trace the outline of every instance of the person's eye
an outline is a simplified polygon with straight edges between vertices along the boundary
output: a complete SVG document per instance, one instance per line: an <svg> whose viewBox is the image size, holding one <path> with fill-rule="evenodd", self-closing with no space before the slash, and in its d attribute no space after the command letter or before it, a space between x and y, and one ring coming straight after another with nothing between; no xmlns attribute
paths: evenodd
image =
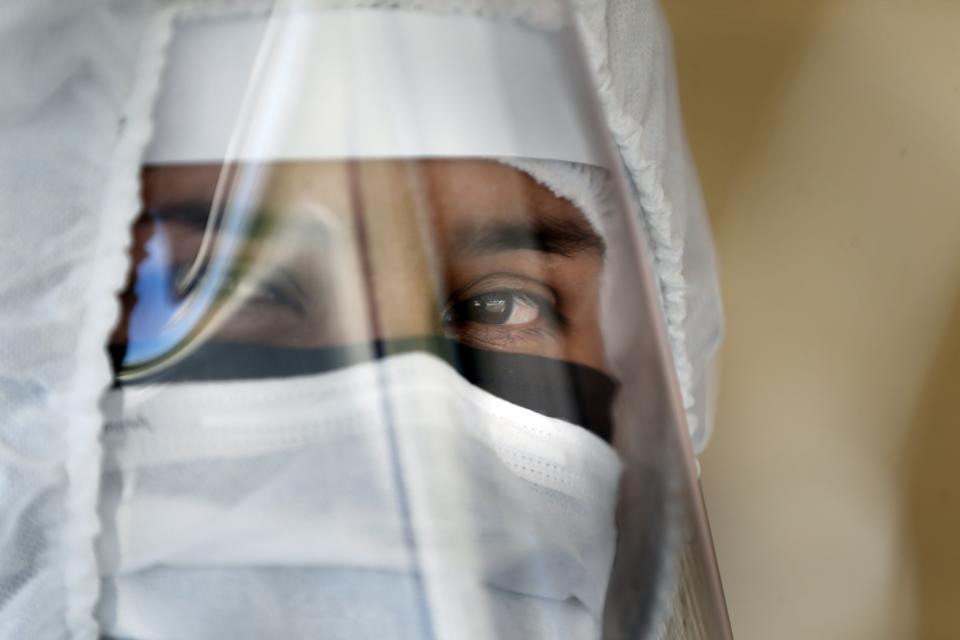
<svg viewBox="0 0 960 640"><path fill-rule="evenodd" d="M285 309L303 316L306 312L305 305L298 287L292 277L281 274L274 276L260 276L244 269L235 269L225 274L219 284L217 296L222 300L232 299L242 301L244 306L260 307L266 305ZM173 265L172 272L173 283L184 277L188 264L181 263Z"/></svg>
<svg viewBox="0 0 960 640"><path fill-rule="evenodd" d="M448 325L481 324L485 325L520 326L534 325L542 321L553 321L556 315L552 304L539 296L520 291L495 291L476 295L454 303L443 314L443 322Z"/></svg>

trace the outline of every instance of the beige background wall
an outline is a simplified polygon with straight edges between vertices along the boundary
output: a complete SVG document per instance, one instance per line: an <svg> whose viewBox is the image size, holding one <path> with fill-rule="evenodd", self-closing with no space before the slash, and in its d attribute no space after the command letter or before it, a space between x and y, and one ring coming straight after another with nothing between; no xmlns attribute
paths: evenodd
<svg viewBox="0 0 960 640"><path fill-rule="evenodd" d="M688 133L698 163L717 238L729 327L723 362L716 437L703 459L703 480L735 634L742 639L853 639L960 638L960 1L942 0L663 0L674 30Z"/></svg>

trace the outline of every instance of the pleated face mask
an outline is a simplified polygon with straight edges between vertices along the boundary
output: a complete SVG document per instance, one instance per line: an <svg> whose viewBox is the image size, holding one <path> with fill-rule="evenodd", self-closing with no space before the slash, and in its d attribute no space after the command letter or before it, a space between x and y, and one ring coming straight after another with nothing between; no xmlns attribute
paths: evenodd
<svg viewBox="0 0 960 640"><path fill-rule="evenodd" d="M100 610L105 629L121 637L262 638L277 635L311 638L597 637L615 539L614 506L620 466L614 451L596 437L561 420L547 418L480 390L435 356L414 352L329 373L273 380L171 385L155 395L151 389L129 389L113 396L108 441L116 443L114 464L105 473L104 518L116 525L102 536L105 587Z"/></svg>
<svg viewBox="0 0 960 640"><path fill-rule="evenodd" d="M294 4L257 12L184 16L175 22L142 175L143 211L133 227L132 265L110 348L117 379L106 399L101 510L99 623L106 636L121 638L643 638L656 634L679 555L691 539L701 565L711 567L680 403L649 258L580 55L576 31L561 4L539 12L459 14L370 8L326 10Z"/></svg>

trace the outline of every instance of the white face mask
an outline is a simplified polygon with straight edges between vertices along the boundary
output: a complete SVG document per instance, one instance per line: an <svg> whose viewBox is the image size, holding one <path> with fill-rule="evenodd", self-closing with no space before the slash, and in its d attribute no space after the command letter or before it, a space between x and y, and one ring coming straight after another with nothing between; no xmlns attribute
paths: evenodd
<svg viewBox="0 0 960 640"><path fill-rule="evenodd" d="M441 359L414 352L319 375L282 379L128 387L107 397L106 466L101 497L103 530L100 552L103 586L99 617L106 635L139 638L399 638L597 638L616 537L614 514L621 463L611 447L582 428L520 408L469 384Z"/></svg>

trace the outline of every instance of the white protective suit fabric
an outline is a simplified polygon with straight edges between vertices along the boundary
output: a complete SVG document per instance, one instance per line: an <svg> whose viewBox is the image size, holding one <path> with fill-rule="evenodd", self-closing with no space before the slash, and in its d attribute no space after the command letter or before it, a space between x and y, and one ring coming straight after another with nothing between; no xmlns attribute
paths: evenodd
<svg viewBox="0 0 960 640"><path fill-rule="evenodd" d="M653 0L573 0L604 111L635 192L654 253L673 354L695 451L700 452L706 446L712 427L709 404L714 394L713 363L723 332L723 316L709 223L684 135L669 30L659 4Z"/></svg>
<svg viewBox="0 0 960 640"><path fill-rule="evenodd" d="M145 638L252 638L275 637L371 638L597 638L616 535L614 517L620 463L612 447L580 427L513 405L468 383L452 367L432 355L414 353L302 377L123 388L108 395L103 520L116 525L102 532L99 556L105 581L100 608L101 628L111 636Z"/></svg>
<svg viewBox="0 0 960 640"><path fill-rule="evenodd" d="M97 638L94 612L99 597L98 558L93 545L99 529L97 510L104 416L99 402L112 381L104 346L119 311L115 296L122 287L128 265L129 225L138 213L138 172L151 131L151 114L175 7L172 3L93 0L70 2L14 0L0 9L0 168L0 400L0 638ZM719 302L703 214L692 170L684 152L668 43L663 19L653 0L581 0L575 3L589 58L607 116L634 187L653 246L678 373L689 411L695 412L721 330ZM519 15L541 16L539 1L514 4ZM693 438L702 447L706 425L702 419ZM683 251L688 238L697 238L698 252ZM504 3L452 3L470 9ZM408 4L447 9L451 2ZM211 11L220 3L210 2L191 10Z"/></svg>
<svg viewBox="0 0 960 640"><path fill-rule="evenodd" d="M97 632L92 613L99 587L93 541L99 527L96 509L100 469L99 437L104 421L98 404L113 375L102 348L117 316L116 292L122 287L128 262L129 226L139 207L137 177L140 154L150 135L147 116L157 80L159 57L143 54L160 50L163 38L147 28L148 15L124 7L92 2L6 2L0 12L0 82L5 87L0 104L0 373L0 639L96 638Z"/></svg>

